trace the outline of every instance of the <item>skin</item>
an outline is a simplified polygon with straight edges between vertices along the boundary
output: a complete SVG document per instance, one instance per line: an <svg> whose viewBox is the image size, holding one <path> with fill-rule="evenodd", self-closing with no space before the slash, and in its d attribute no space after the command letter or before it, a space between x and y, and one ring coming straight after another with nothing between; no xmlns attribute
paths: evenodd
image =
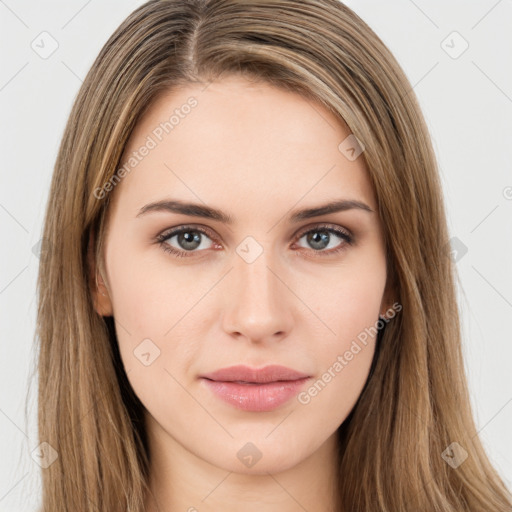
<svg viewBox="0 0 512 512"><path fill-rule="evenodd" d="M369 335L367 344L337 373L332 366L363 330L372 326L387 309L385 245L373 191L363 157L351 161L337 148L351 130L321 105L263 83L249 82L241 77L231 77L208 85L193 85L162 95L140 120L126 148L123 159L142 146L149 134L193 95L199 104L114 188L104 249L105 271L94 293L97 313L114 316L121 356L131 385L145 407L151 457L151 488L155 498L148 496L147 511L259 511L334 510L337 475L336 432L354 406L368 377L376 340ZM331 367L331 380L306 405L295 398L272 412L243 412L221 401L198 379L202 373L237 364L261 367L274 362L312 375L305 391ZM168 198L204 204L221 210L235 218L231 227L219 221L163 211L137 216L143 205ZM202 244L182 259L164 251L154 237L183 225L206 228L210 235L199 235ZM373 211L350 209L292 223L287 219L294 211L340 199L364 201ZM354 239L353 245L333 234L320 250L304 233L313 228L318 237L325 225L350 231ZM161 354L146 367L133 351L148 337ZM263 252L249 264L236 250L248 235L257 241ZM258 448L262 458L249 468L236 455L248 441ZM176 235L162 243L187 252ZM324 254L340 247L338 254Z"/></svg>

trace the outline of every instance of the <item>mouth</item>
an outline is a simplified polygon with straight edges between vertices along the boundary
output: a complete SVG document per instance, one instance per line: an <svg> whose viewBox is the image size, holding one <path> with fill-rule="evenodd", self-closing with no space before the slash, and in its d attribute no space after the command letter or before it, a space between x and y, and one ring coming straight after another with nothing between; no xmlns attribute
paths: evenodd
<svg viewBox="0 0 512 512"><path fill-rule="evenodd" d="M252 368L245 366L233 366L200 376L201 380L216 397L240 410L258 412L271 411L283 405L299 392L304 385L311 377L306 374L286 367L275 365L271 365L260 369Z"/></svg>

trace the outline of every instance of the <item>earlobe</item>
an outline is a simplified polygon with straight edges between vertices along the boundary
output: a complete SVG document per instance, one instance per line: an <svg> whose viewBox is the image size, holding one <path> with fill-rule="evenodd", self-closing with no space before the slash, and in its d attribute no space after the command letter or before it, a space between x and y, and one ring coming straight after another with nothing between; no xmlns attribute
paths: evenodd
<svg viewBox="0 0 512 512"><path fill-rule="evenodd" d="M99 315L104 317L109 316L113 316L113 310L107 286L100 272L98 271L93 248L94 248L94 234L91 233L88 246L88 261L91 274L90 275L90 280L91 294L93 301L93 305L95 310Z"/></svg>
<svg viewBox="0 0 512 512"><path fill-rule="evenodd" d="M379 314L379 318L385 319L388 317L388 313L390 308L385 304L384 303L381 307L380 313Z"/></svg>
<svg viewBox="0 0 512 512"><path fill-rule="evenodd" d="M98 271L95 278L95 286L94 295L95 309L100 316L113 316L113 310L109 295L108 290L102 277Z"/></svg>
<svg viewBox="0 0 512 512"><path fill-rule="evenodd" d="M379 313L379 317L384 319L389 317L390 312L394 312L394 303L392 296L392 292L391 287L387 285L381 301L381 305Z"/></svg>

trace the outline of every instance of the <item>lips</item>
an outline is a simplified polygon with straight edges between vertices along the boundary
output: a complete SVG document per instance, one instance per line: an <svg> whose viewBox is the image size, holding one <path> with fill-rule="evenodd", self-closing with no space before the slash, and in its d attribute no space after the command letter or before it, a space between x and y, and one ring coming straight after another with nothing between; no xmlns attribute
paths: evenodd
<svg viewBox="0 0 512 512"><path fill-rule="evenodd" d="M271 365L258 369L242 365L238 365L211 372L200 376L202 381L217 397L239 409L256 412L269 411L277 408L287 402L300 391L304 384L310 377L309 375L280 365Z"/></svg>
<svg viewBox="0 0 512 512"><path fill-rule="evenodd" d="M258 369L242 365L239 365L221 369L201 376L214 381L233 382L256 383L266 383L280 381L291 381L309 377L308 375L286 367L278 365L271 365Z"/></svg>

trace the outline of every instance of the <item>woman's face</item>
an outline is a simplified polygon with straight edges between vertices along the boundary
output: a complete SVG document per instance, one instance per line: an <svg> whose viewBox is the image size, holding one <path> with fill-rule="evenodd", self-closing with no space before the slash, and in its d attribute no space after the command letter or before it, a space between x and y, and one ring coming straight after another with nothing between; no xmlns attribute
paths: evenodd
<svg viewBox="0 0 512 512"><path fill-rule="evenodd" d="M266 84L253 84L241 78L228 78L205 86L193 85L162 96L138 123L122 158L128 164L114 188L105 245L107 296L97 294L97 312L114 316L120 352L131 385L147 411L147 427L151 442L162 453L186 453L229 471L261 474L290 468L335 442L335 433L356 403L369 373L376 339L374 325L389 306L383 299L386 281L385 247L374 195L365 165L347 127L322 106ZM322 213L324 205L345 200L345 208ZM295 371L253 371L275 364ZM243 364L242 372L211 373Z"/></svg>

